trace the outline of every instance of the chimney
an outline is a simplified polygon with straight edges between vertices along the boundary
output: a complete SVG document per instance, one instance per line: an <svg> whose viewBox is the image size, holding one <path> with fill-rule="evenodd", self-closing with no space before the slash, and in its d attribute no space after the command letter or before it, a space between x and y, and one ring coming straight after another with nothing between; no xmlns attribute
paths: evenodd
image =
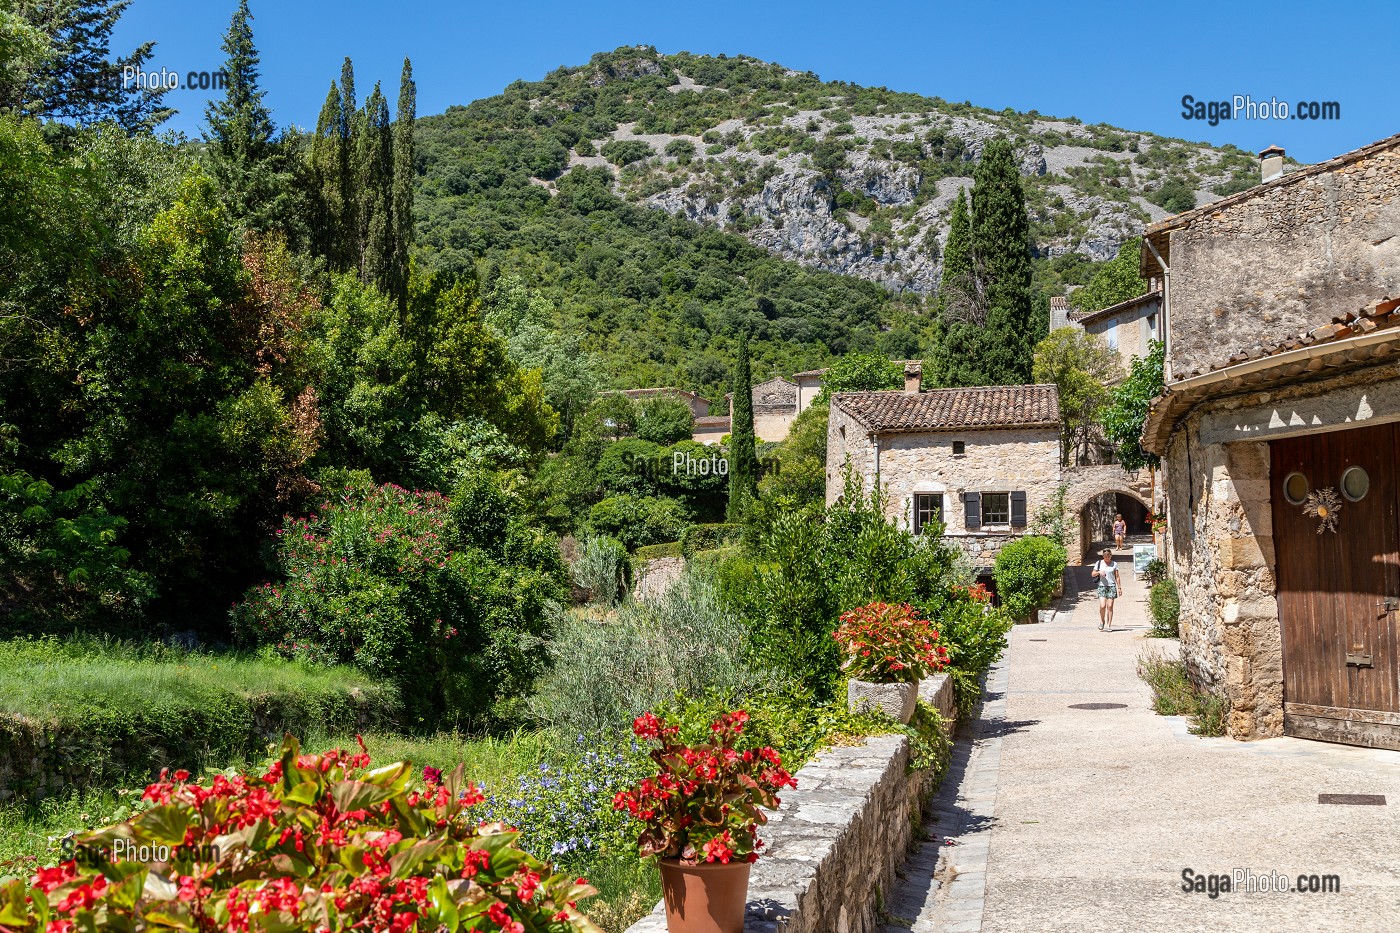
<svg viewBox="0 0 1400 933"><path fill-rule="evenodd" d="M920 387L922 375L922 366L920 361L907 361L904 367L904 394L917 395L920 391Z"/></svg>
<svg viewBox="0 0 1400 933"><path fill-rule="evenodd" d="M1262 150L1259 154L1261 173L1261 183L1270 181L1282 176L1284 172L1284 163L1285 149L1275 145Z"/></svg>

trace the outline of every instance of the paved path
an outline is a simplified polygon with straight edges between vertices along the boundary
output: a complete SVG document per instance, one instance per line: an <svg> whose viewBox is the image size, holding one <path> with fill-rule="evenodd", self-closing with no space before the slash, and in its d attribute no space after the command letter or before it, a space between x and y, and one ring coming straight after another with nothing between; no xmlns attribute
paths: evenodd
<svg viewBox="0 0 1400 933"><path fill-rule="evenodd" d="M1400 754L1285 738L1248 743L1190 736L1183 720L1153 714L1148 690L1135 675L1135 660L1143 651L1172 652L1175 642L1144 638L1147 622L1142 589L1121 562L1126 585L1116 620L1127 629L1101 634L1085 567L1079 570L1082 590L1072 613L1060 613L1052 623L1015 627L1006 657L989 675L987 700L973 736L959 738L949 775L934 802L927 826L930 838L904 867L902 886L888 898L889 933L977 933L1069 931L1346 931L1350 933L1400 931ZM1185 868L1204 874L1232 874L1234 870L1338 875L1341 893L1184 893L1181 888ZM1319 805L1318 793L1385 794L1388 806ZM1123 709L1075 710L1070 705L1088 702L1123 703Z"/></svg>

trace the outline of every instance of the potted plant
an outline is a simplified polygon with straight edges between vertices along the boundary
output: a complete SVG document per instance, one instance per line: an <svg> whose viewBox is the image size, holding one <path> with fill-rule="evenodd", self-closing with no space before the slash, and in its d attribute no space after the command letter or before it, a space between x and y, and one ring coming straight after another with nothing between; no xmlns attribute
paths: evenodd
<svg viewBox="0 0 1400 933"><path fill-rule="evenodd" d="M843 668L851 677L848 683L848 703L852 712L872 709L881 711L902 723L908 723L915 710L919 680L942 669L948 662L947 650L939 643L939 632L909 604L873 602L842 615L834 636L847 656Z"/></svg>
<svg viewBox="0 0 1400 933"><path fill-rule="evenodd" d="M777 808L779 789L797 786L772 747L742 750L735 747L749 714L742 710L725 714L710 726L710 742L688 745L679 740L680 727L649 712L634 720L634 734L660 743L650 754L659 773L616 795L613 805L645 823L638 842L641 857L658 857L669 933L742 933L750 867L763 844L756 834L767 819L761 808Z"/></svg>

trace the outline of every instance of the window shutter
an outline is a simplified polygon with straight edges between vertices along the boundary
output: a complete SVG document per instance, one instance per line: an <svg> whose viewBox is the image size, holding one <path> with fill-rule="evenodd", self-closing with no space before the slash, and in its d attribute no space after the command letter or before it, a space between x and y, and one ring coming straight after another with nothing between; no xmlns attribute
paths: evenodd
<svg viewBox="0 0 1400 933"><path fill-rule="evenodd" d="M1010 524L1014 527L1025 527L1027 523L1026 493L1022 491L1012 491L1010 495Z"/></svg>
<svg viewBox="0 0 1400 933"><path fill-rule="evenodd" d="M977 529L981 527L981 495L977 492L967 492L964 497L965 511L965 528L970 529Z"/></svg>

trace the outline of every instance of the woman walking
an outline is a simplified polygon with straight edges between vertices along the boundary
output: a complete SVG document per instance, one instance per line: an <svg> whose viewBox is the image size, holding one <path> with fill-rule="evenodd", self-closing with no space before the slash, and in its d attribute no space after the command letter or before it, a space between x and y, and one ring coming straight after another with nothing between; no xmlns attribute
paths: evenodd
<svg viewBox="0 0 1400 933"><path fill-rule="evenodd" d="M1123 549L1126 532L1126 522L1121 514L1116 514L1112 526L1112 530L1116 549Z"/></svg>
<svg viewBox="0 0 1400 933"><path fill-rule="evenodd" d="M1101 558L1093 568L1092 575L1097 581L1097 594L1099 602L1100 622L1099 630L1112 632L1114 604L1120 589L1120 574L1118 566L1114 561L1112 549L1106 548L1101 552Z"/></svg>

